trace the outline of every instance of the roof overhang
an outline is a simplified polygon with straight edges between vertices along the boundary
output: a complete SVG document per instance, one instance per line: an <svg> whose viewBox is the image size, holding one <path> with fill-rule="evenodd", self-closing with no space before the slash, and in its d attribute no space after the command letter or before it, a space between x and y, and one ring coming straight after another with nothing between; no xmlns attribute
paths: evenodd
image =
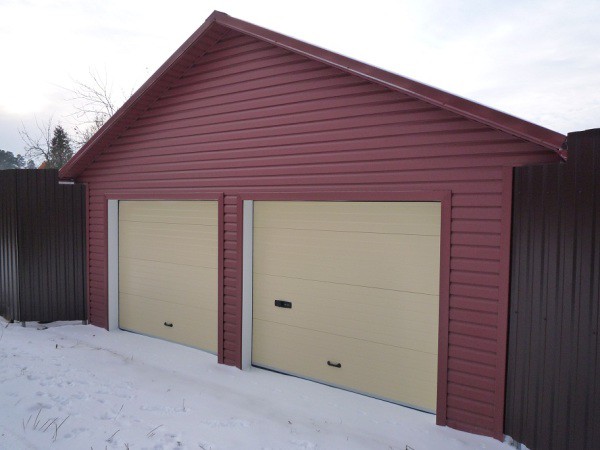
<svg viewBox="0 0 600 450"><path fill-rule="evenodd" d="M275 32L229 16L225 13L214 11L204 23L131 97L90 139L59 172L60 179L74 179L115 139L126 130L128 126L152 104L168 86L182 75L187 68L230 30L234 30L326 64L442 108L478 122L554 151L566 160L566 149L562 147L567 137L554 131L438 89L335 53Z"/></svg>

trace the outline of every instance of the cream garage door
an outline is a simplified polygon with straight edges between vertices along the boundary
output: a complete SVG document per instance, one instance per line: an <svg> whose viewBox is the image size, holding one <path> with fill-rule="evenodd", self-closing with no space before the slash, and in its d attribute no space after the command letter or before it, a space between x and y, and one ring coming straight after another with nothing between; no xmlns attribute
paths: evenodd
<svg viewBox="0 0 600 450"><path fill-rule="evenodd" d="M433 412L436 408L441 208L437 202L270 202L254 202L253 299L253 334L252 361L254 365L273 369Z"/></svg>
<svg viewBox="0 0 600 450"><path fill-rule="evenodd" d="M218 254L217 201L119 201L119 328L160 338L217 353L218 297L217 291Z"/></svg>

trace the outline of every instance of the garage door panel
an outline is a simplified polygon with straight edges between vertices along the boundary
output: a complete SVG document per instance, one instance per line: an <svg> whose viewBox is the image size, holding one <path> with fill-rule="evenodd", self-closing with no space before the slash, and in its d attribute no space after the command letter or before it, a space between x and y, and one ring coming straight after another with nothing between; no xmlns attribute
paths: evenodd
<svg viewBox="0 0 600 450"><path fill-rule="evenodd" d="M440 236L439 213L439 204L428 202L276 202L255 202L255 218L254 225L255 229L264 228L270 228L343 231L396 234L407 234Z"/></svg>
<svg viewBox="0 0 600 450"><path fill-rule="evenodd" d="M133 295L146 297L158 300L168 298L172 303L177 304L201 307L216 311L217 307L215 300L218 294L216 282L217 276L217 269L192 266L184 266L167 263L123 258L119 258L119 264L121 277L120 286L121 292Z"/></svg>
<svg viewBox="0 0 600 450"><path fill-rule="evenodd" d="M253 273L253 364L286 372L431 411L435 411L437 388L441 207L437 202L254 202ZM274 300L291 301L292 308L275 307ZM339 369L327 365L327 360L343 364Z"/></svg>
<svg viewBox="0 0 600 450"><path fill-rule="evenodd" d="M184 201L123 201L119 203L120 214L126 216L127 220L145 223L159 223L164 222L172 224L189 224L204 225L213 227L217 227L217 207L216 202Z"/></svg>
<svg viewBox="0 0 600 450"><path fill-rule="evenodd" d="M437 355L430 354L339 336L268 322L254 319L254 342L252 358L254 363L293 374L313 379L337 386L414 406L431 411L435 411L436 399ZM327 361L341 364L341 368L329 367Z"/></svg>
<svg viewBox="0 0 600 450"><path fill-rule="evenodd" d="M287 230L262 228L254 231L254 256L255 272L279 276L390 289L439 295L439 236L425 236L335 232L315 230Z"/></svg>
<svg viewBox="0 0 600 450"><path fill-rule="evenodd" d="M120 201L119 206L119 326L125 329L185 344L213 352L217 351L218 301L218 250L217 201ZM165 322L174 326L164 326Z"/></svg>
<svg viewBox="0 0 600 450"><path fill-rule="evenodd" d="M129 222L124 220L120 222L119 236L120 256L145 260L169 262L173 264L209 267L216 267L217 261L217 232L215 228L201 225Z"/></svg>
<svg viewBox="0 0 600 450"><path fill-rule="evenodd" d="M120 328L160 338L217 353L217 323L214 311L199 307L184 305L178 305L175 309L171 303L128 294L120 293ZM165 326L165 322L174 325L171 327Z"/></svg>
<svg viewBox="0 0 600 450"><path fill-rule="evenodd" d="M393 291L355 286L269 276L261 274L254 274L254 317L258 319L331 333L342 336L353 337L389 345L393 345L434 354L437 352L437 334L430 331L438 329L438 298L431 295ZM284 299L292 302L292 309L279 308L274 305L274 299Z"/></svg>

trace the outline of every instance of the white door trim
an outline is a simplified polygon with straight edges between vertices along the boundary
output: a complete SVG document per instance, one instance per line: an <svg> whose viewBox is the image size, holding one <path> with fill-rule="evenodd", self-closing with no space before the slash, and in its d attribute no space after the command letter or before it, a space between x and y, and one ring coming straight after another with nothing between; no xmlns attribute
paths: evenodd
<svg viewBox="0 0 600 450"><path fill-rule="evenodd" d="M242 370L252 367L252 322L253 316L252 312L253 292L253 211L254 201L250 200L244 200L243 205L243 278L242 283L243 287L242 298Z"/></svg>
<svg viewBox="0 0 600 450"><path fill-rule="evenodd" d="M118 302L119 298L119 200L109 200L107 209L108 231L108 329L111 331L119 329L119 306Z"/></svg>

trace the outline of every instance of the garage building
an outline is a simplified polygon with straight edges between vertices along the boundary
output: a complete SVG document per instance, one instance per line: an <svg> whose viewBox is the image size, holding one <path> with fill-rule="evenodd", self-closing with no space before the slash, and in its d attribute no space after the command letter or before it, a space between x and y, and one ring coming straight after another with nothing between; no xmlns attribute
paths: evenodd
<svg viewBox="0 0 600 450"><path fill-rule="evenodd" d="M87 184L89 321L106 329L120 328L181 343L217 354L218 362L243 368L256 365L435 413L437 423L502 439L506 354L513 166L561 161L563 135L416 82L219 13L215 12L91 139L60 172L61 178Z"/></svg>

